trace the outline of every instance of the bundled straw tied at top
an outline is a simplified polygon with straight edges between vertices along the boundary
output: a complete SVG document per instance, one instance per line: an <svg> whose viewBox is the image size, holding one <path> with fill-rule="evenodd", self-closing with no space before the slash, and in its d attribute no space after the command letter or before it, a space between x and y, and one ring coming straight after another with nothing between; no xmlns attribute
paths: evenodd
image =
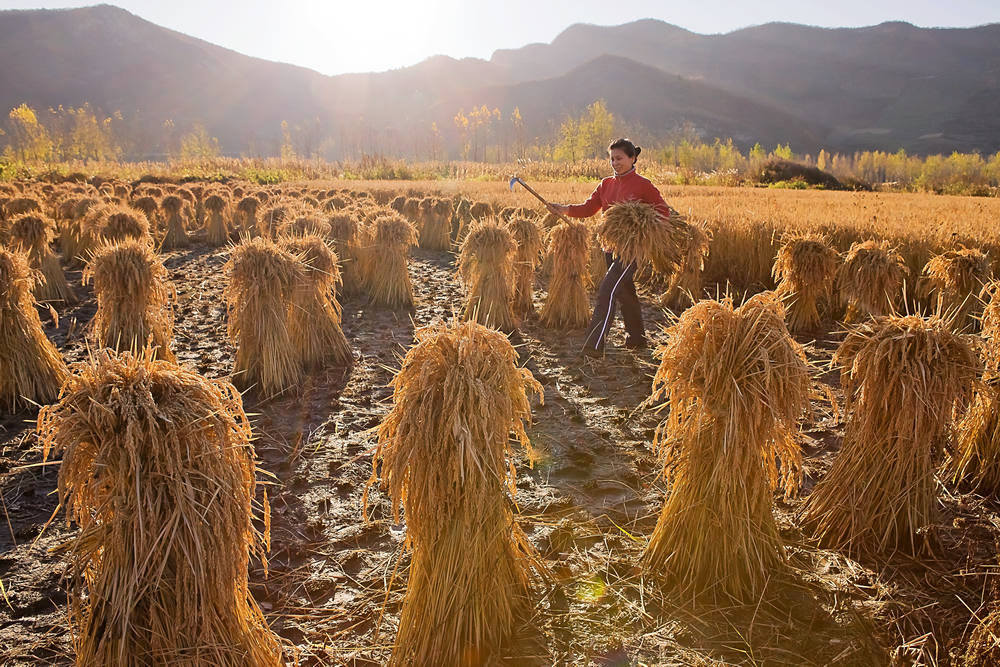
<svg viewBox="0 0 1000 667"><path fill-rule="evenodd" d="M772 513L772 491L780 485L788 497L797 492L801 476L801 449L796 441L797 423L808 407L810 385L808 367L802 348L788 335L782 304L774 294L765 291L735 309L730 301L703 300L686 310L668 331L667 342L656 351L662 360L654 377L652 400L664 399L671 412L656 430L655 438L670 491L642 559L643 567L660 587L680 590L691 595L729 596L744 601L758 596L785 559L784 546Z"/></svg>
<svg viewBox="0 0 1000 667"><path fill-rule="evenodd" d="M160 205L156 198L147 195L136 198L132 201L131 206L145 215L154 231L157 231L157 227L160 223Z"/></svg>
<svg viewBox="0 0 1000 667"><path fill-rule="evenodd" d="M239 199L236 205L233 220L235 230L237 230L239 234L252 236L259 235L257 227L257 213L260 206L260 202L258 198L252 195L247 195Z"/></svg>
<svg viewBox="0 0 1000 667"><path fill-rule="evenodd" d="M69 303L76 303L77 299L67 282L58 257L51 249L50 245L55 235L55 223L50 219L40 214L20 214L2 225L3 235L12 249L27 254L29 265L40 273L33 289L35 298L41 301L63 301Z"/></svg>
<svg viewBox="0 0 1000 667"><path fill-rule="evenodd" d="M461 246L459 262L459 273L467 290L467 299L463 314L464 319L476 321L486 326L496 328L506 332L512 331L518 326L511 309L512 261L516 247L510 233L499 220L489 219L476 222Z"/></svg>
<svg viewBox="0 0 1000 667"><path fill-rule="evenodd" d="M539 263L543 244L541 233L536 223L527 217L515 217L507 225L516 247L513 263L513 286L512 309L515 317L527 317L535 312L533 300L533 291L535 279L535 270Z"/></svg>
<svg viewBox="0 0 1000 667"><path fill-rule="evenodd" d="M977 297L984 285L992 279L992 270L988 256L980 250L969 248L964 248L957 250L950 250L933 257L927 262L922 272L918 290L922 298L930 299L937 313L952 322L957 331L974 331L977 324L976 316L981 310Z"/></svg>
<svg viewBox="0 0 1000 667"><path fill-rule="evenodd" d="M119 351L137 351L152 345L156 357L171 361L175 360L170 345L173 335L173 314L169 300L173 289L167 279L167 271L160 259L149 245L141 241L131 239L99 246L82 274L84 282L93 281L98 306L92 323L99 347L109 347Z"/></svg>
<svg viewBox="0 0 1000 667"><path fill-rule="evenodd" d="M264 534L258 533L252 522L256 488L256 464L249 425L238 391L226 381L213 381L163 360L155 360L149 351L139 355L102 350L87 362L75 364L58 403L42 410L37 423L45 457L62 454L58 483L59 501L80 531L66 544L71 564L68 572L72 639L78 665L136 665L169 664L277 667L283 665L281 648L248 589L248 564L251 557L264 559L269 530L268 502L263 502Z"/></svg>
<svg viewBox="0 0 1000 667"><path fill-rule="evenodd" d="M541 321L545 327L560 329L583 328L589 322L589 301L586 287L589 231L584 223L570 221L556 226L549 234L549 254L551 258L551 266L547 297L540 316Z"/></svg>
<svg viewBox="0 0 1000 667"><path fill-rule="evenodd" d="M227 214L229 206L228 193L214 192L205 197L203 204L206 215L204 227L206 241L209 245L216 246L224 245L230 241L230 231Z"/></svg>
<svg viewBox="0 0 1000 667"><path fill-rule="evenodd" d="M687 224L677 216L664 217L650 204L640 201L625 201L614 204L607 209L595 230L600 244L619 258L626 267L633 262L639 267L649 263L656 272L670 276L682 261L687 242Z"/></svg>
<svg viewBox="0 0 1000 667"><path fill-rule="evenodd" d="M164 197L161 203L165 218L165 231L160 246L162 250L171 250L182 247L186 247L190 241L186 230L189 220L188 206L180 196L171 194Z"/></svg>
<svg viewBox="0 0 1000 667"><path fill-rule="evenodd" d="M395 213L383 212L373 223L374 236L372 240L368 260L371 266L366 273L369 287L369 292L373 302L392 308L406 307L413 307L413 290L407 267L407 260L410 248L418 243L418 233L409 221Z"/></svg>
<svg viewBox="0 0 1000 667"><path fill-rule="evenodd" d="M283 220L278 229L278 236L292 236L315 235L326 238L330 233L330 223L317 211L313 209L303 209L294 215Z"/></svg>
<svg viewBox="0 0 1000 667"><path fill-rule="evenodd" d="M419 243L421 248L433 250L449 250L451 246L451 226L452 204L450 200L436 197L428 197L420 201L419 218Z"/></svg>
<svg viewBox="0 0 1000 667"><path fill-rule="evenodd" d="M884 554L901 550L918 551L917 531L935 520L935 489L933 452L944 436L957 402L966 398L981 367L968 338L954 333L940 317L891 316L874 319L851 329L833 358L841 370L846 402L847 423L842 448L829 473L816 486L804 509L804 518L822 544L855 555Z"/></svg>
<svg viewBox="0 0 1000 667"><path fill-rule="evenodd" d="M329 235L334 244L334 250L341 264L341 275L343 283L343 288L346 293L356 293L362 290L363 280L359 263L359 237L358 224L353 214L346 212L340 212L329 215L330 230Z"/></svg>
<svg viewBox="0 0 1000 667"><path fill-rule="evenodd" d="M846 303L845 323L859 322L871 317L877 317L895 313L903 295L904 283L910 273L903 258L888 242L870 240L852 244L841 266L837 280L841 296Z"/></svg>
<svg viewBox="0 0 1000 667"><path fill-rule="evenodd" d="M699 224L689 223L687 227L687 237L683 259L679 267L670 278L670 282L660 301L662 306L680 310L698 301L702 295L703 283L702 279L705 263L708 257L713 234L704 223Z"/></svg>
<svg viewBox="0 0 1000 667"><path fill-rule="evenodd" d="M530 418L529 392L542 395L541 387L528 370L516 367L516 352L503 334L473 322L430 325L416 331L416 345L409 350L392 382L393 406L379 428L371 485L380 470L382 487L388 489L396 522L402 508L407 527L406 543L412 550L409 581L390 664L448 665L481 664L497 659L501 645L509 639L518 619L523 619L531 608L530 585L533 573L544 570L514 518L512 497L516 490L510 445L511 433L525 448L530 446L524 425Z"/></svg>
<svg viewBox="0 0 1000 667"><path fill-rule="evenodd" d="M775 291L786 303L788 327L792 332L810 331L819 327L824 317L829 316L832 302L833 284L838 272L839 258L836 252L821 235L808 234L789 238L778 251L772 271L772 276L778 284Z"/></svg>
<svg viewBox="0 0 1000 667"><path fill-rule="evenodd" d="M45 404L55 399L66 374L66 367L57 349L46 337L34 305L32 290L40 277L38 272L29 268L26 255L0 247L0 408L10 413L33 404Z"/></svg>
<svg viewBox="0 0 1000 667"><path fill-rule="evenodd" d="M320 367L328 360L337 365L349 365L354 361L349 344L341 328L341 308L337 300L336 289L341 280L338 259L321 237L314 235L305 235L282 239L281 246L300 259L304 266L304 279L293 292L289 315L289 334L299 357L306 368Z"/></svg>
<svg viewBox="0 0 1000 667"><path fill-rule="evenodd" d="M289 309L294 292L305 279L302 263L293 255L269 239L257 237L244 240L235 246L224 268L230 281L224 292L228 310L228 330L230 338L237 349L234 364L234 376L238 383L246 387L256 385L264 395L276 394L295 384L302 375L301 361L292 343L288 326Z"/></svg>

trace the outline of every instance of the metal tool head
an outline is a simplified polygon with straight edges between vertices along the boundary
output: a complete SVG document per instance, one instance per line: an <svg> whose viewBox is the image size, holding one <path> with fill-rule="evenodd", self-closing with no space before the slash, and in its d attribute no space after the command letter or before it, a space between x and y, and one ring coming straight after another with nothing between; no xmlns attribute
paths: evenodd
<svg viewBox="0 0 1000 667"><path fill-rule="evenodd" d="M521 179L519 177L515 175L516 176L512 176L509 182L509 189L514 192L514 187L516 183L520 183Z"/></svg>

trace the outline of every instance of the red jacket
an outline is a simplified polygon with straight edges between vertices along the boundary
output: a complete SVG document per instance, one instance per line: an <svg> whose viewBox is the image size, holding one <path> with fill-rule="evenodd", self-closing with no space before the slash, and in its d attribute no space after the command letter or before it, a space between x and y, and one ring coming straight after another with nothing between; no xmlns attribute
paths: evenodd
<svg viewBox="0 0 1000 667"><path fill-rule="evenodd" d="M575 218L586 218L606 209L618 202L634 200L639 200L653 205L663 216L669 217L669 208L656 187L648 179L638 174L634 169L620 176L614 176L603 179L588 200L582 204L569 206L566 215Z"/></svg>

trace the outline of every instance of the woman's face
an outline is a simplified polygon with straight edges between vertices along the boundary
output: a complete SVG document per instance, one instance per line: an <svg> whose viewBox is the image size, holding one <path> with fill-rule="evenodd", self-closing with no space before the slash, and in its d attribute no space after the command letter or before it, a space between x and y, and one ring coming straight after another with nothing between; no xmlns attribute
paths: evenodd
<svg viewBox="0 0 1000 667"><path fill-rule="evenodd" d="M609 156L611 164L615 174L619 175L628 172L635 165L635 158L630 158L623 150L615 148L609 151Z"/></svg>

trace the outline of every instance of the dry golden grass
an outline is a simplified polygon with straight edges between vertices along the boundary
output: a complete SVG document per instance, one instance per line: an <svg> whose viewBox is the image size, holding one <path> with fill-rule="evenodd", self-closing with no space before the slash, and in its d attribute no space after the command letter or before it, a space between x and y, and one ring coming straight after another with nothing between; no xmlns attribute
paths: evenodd
<svg viewBox="0 0 1000 667"><path fill-rule="evenodd" d="M269 524L266 505L263 536L252 525L257 469L249 425L238 391L226 381L213 381L150 355L116 354L104 349L90 361L74 365L57 404L41 410L37 427L45 455L62 454L58 483L60 505L80 529L66 544L70 558L69 581L71 634L78 665L210 664L231 666L276 667L283 664L280 643L269 628L248 587L248 564L252 555L263 558Z"/></svg>
<svg viewBox="0 0 1000 667"><path fill-rule="evenodd" d="M413 551L408 584L391 661L393 665L444 665L489 664L497 659L500 647L531 607L530 584L533 569L542 567L530 544L514 521L512 498L516 490L510 447L512 434L525 448L530 446L524 423L530 420L529 392L542 396L542 388L528 370L516 367L517 353L503 334L471 321L422 327L393 381L393 407L379 427L371 485L378 474L391 499L395 521L403 509L407 526L406 544Z"/></svg>

